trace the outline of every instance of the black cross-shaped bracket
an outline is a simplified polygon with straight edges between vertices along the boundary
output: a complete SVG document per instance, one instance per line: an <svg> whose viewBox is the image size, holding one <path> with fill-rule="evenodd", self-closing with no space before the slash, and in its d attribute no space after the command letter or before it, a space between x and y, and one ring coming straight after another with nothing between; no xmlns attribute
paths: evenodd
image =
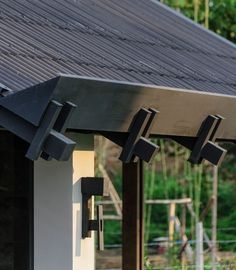
<svg viewBox="0 0 236 270"><path fill-rule="evenodd" d="M25 119L15 113L8 108L0 106L0 125L22 139L29 143L29 147L26 154L26 157L32 160L37 160L41 156L46 159L49 160L54 157L57 160L67 160L69 159L76 144L75 142L63 135L68 125L71 116L76 106L69 102L62 104L54 100L50 101L41 118L38 126L34 125ZM29 110L29 114L31 113Z"/></svg>
<svg viewBox="0 0 236 270"><path fill-rule="evenodd" d="M218 115L214 116L215 115L209 115L202 124L200 128L198 133L196 142L193 148L189 158L188 160L193 164L199 164L201 163L203 159L207 160L214 165L220 165L224 158L227 151L215 143L216 139L216 133L218 129L221 122L224 118Z"/></svg>
<svg viewBox="0 0 236 270"><path fill-rule="evenodd" d="M107 133L103 132L102 135L109 139L123 148L121 153L119 159L125 163L134 162L139 158L147 163L151 162L151 161L158 151L159 147L153 143L148 139L150 135L152 126L153 125L157 115L159 112L152 108L146 109L142 107L134 117L132 123L131 123L127 134L107 132Z"/></svg>
<svg viewBox="0 0 236 270"><path fill-rule="evenodd" d="M63 135L68 125L71 116L73 112L76 107L73 103L67 102L63 105L53 100L49 104L44 114L39 126L36 130L27 152L26 157L32 160L37 160L40 156L46 160L51 160L53 157L58 160L66 160L70 157L73 150L75 146L75 142L71 140Z"/></svg>
<svg viewBox="0 0 236 270"><path fill-rule="evenodd" d="M224 158L227 151L221 147L216 143L216 134L221 122L225 119L219 115L208 115L206 119L202 123L200 128L197 134L196 138L185 138L181 137L177 138L172 138L177 142L191 150L191 153L188 161L193 164L200 164L204 159L217 166L220 165Z"/></svg>
<svg viewBox="0 0 236 270"><path fill-rule="evenodd" d="M54 132L55 133L64 134L67 128L72 115L77 106L74 104L70 102L66 102L62 107L58 116L54 122L53 128ZM41 157L46 160L48 161L52 159L52 157L48 154L46 152L42 152Z"/></svg>

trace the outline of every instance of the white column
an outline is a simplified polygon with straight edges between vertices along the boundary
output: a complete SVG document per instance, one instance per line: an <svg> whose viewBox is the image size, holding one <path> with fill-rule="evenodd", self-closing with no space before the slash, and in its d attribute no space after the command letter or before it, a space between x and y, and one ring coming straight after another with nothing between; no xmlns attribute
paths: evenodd
<svg viewBox="0 0 236 270"><path fill-rule="evenodd" d="M81 239L81 222L82 216L81 209L81 202L82 200L80 188L80 177L94 176L94 162L93 137L89 135L84 136L77 136L72 138L78 140L78 147L74 152L71 160L67 162L49 161L45 161L41 159L35 162L34 167L34 270L77 270L82 269L91 270L95 270L94 238L92 233L92 238L85 239Z"/></svg>
<svg viewBox="0 0 236 270"><path fill-rule="evenodd" d="M72 270L72 173L73 173L71 160L67 162L47 161L40 159L34 164L34 270Z"/></svg>

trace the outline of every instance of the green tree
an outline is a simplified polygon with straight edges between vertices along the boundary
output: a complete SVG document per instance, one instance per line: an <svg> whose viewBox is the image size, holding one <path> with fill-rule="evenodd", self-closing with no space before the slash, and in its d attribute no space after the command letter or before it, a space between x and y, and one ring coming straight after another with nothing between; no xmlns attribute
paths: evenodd
<svg viewBox="0 0 236 270"><path fill-rule="evenodd" d="M182 13L188 17L196 21L202 25L208 28L226 38L236 43L236 1L234 0L163 0L162 2L174 8Z"/></svg>

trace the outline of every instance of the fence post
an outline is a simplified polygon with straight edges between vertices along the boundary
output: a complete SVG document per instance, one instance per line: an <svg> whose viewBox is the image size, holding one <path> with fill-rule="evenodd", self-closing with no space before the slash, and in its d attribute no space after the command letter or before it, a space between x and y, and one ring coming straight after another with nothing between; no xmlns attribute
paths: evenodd
<svg viewBox="0 0 236 270"><path fill-rule="evenodd" d="M202 222L198 222L196 225L196 270L204 270L204 262L203 245L203 224Z"/></svg>
<svg viewBox="0 0 236 270"><path fill-rule="evenodd" d="M171 247L173 246L174 234L175 217L175 213L176 205L175 203L170 203L169 212L169 246Z"/></svg>
<svg viewBox="0 0 236 270"><path fill-rule="evenodd" d="M218 168L219 167L215 166L213 168L213 195L212 214L212 270L216 270L217 268L216 263L217 265L217 242L216 244L217 238L217 203L218 177Z"/></svg>

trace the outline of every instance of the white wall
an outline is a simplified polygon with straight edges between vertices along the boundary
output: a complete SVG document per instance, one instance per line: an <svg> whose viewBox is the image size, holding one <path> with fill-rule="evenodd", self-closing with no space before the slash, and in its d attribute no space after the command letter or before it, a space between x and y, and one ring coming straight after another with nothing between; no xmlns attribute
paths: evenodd
<svg viewBox="0 0 236 270"><path fill-rule="evenodd" d="M93 176L94 172L94 164L93 137L85 135L77 137L79 144L78 148L73 154L73 158L67 162L50 161L48 162L41 159L35 162L34 169L34 270L95 270L94 249L94 237L83 240L81 238L81 206L80 177Z"/></svg>

